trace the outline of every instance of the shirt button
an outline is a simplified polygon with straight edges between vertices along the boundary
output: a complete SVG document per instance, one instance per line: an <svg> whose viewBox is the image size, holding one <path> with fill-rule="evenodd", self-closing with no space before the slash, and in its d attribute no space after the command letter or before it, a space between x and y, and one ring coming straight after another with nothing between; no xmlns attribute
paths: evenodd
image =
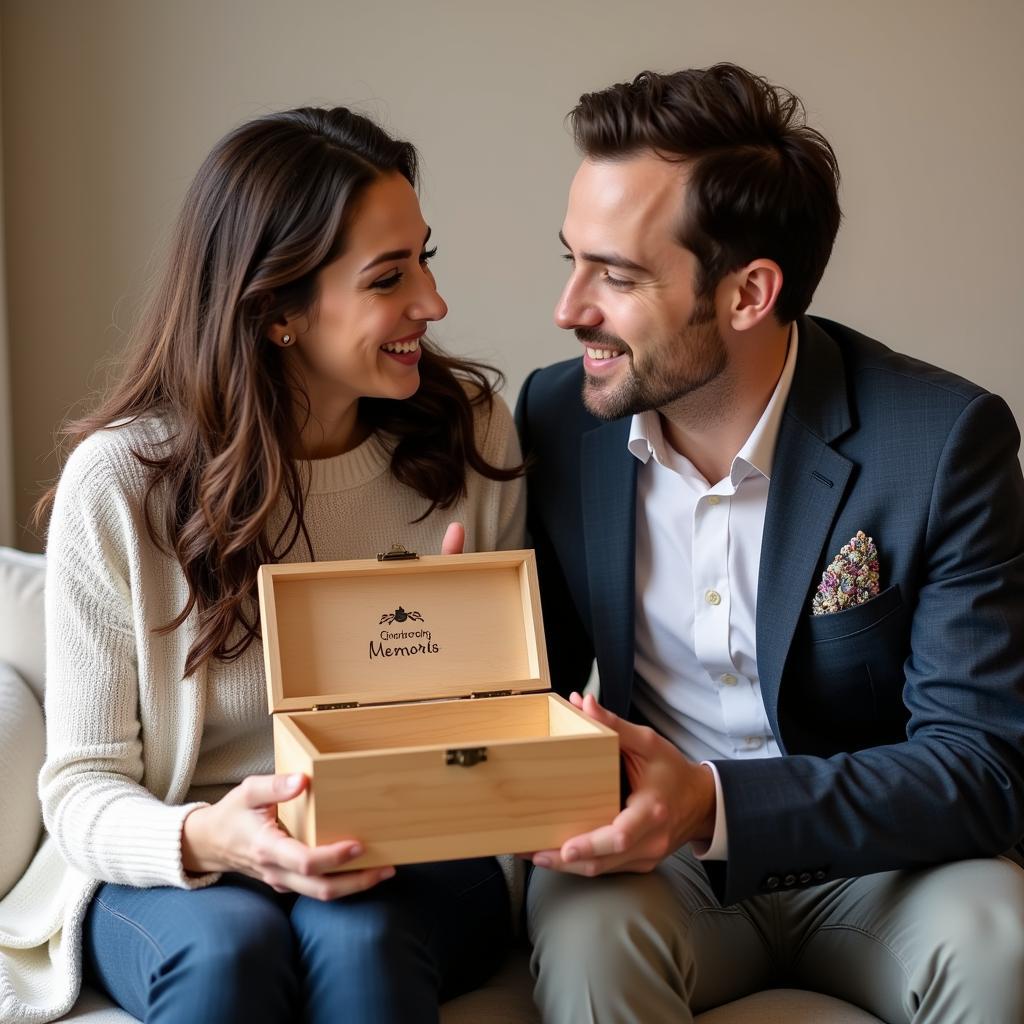
<svg viewBox="0 0 1024 1024"><path fill-rule="evenodd" d="M721 675L720 680L725 686L734 686L738 681L736 676L728 673Z"/></svg>
<svg viewBox="0 0 1024 1024"><path fill-rule="evenodd" d="M721 602L721 596L716 590L708 590L705 594L705 601L709 604L715 606L719 605Z"/></svg>
<svg viewBox="0 0 1024 1024"><path fill-rule="evenodd" d="M792 874L787 874L783 880L783 885L786 887L791 887L795 885L796 881L796 876Z"/></svg>
<svg viewBox="0 0 1024 1024"><path fill-rule="evenodd" d="M713 506L717 506L720 502L720 498L715 495L710 495L708 498L708 503Z"/></svg>
<svg viewBox="0 0 1024 1024"><path fill-rule="evenodd" d="M750 736L744 739L744 745L747 750L754 750L760 748L763 743L762 737Z"/></svg>
<svg viewBox="0 0 1024 1024"><path fill-rule="evenodd" d="M809 872L804 872L800 874L799 879L800 884L805 886L809 884L811 880L812 876Z"/></svg>

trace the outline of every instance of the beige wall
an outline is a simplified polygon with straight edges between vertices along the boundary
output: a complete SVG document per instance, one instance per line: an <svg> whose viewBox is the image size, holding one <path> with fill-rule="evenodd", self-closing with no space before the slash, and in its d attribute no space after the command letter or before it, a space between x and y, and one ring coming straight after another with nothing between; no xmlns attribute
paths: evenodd
<svg viewBox="0 0 1024 1024"><path fill-rule="evenodd" d="M37 485L55 472L51 435L58 421L104 379L95 367L115 351L188 180L212 142L241 119L303 102L357 105L419 144L424 160L423 202L441 249L435 268L452 313L437 335L453 349L491 359L508 372L512 398L529 368L576 354L575 344L551 325L550 312L565 273L556 240L567 184L577 161L561 120L580 92L631 76L645 66L663 70L733 59L795 89L839 152L846 222L814 308L1001 392L1024 421L1024 360L1016 312L1021 291L1024 210L1019 191L1024 145L1019 103L1024 92L1024 4L1019 1L946 3L939 0L863 0L859 3L731 0L549 0L545 2L270 2L266 0L7 0L2 6L3 149L17 515L24 523Z"/></svg>
<svg viewBox="0 0 1024 1024"><path fill-rule="evenodd" d="M8 397L10 393L9 376L9 351L7 329L3 237L3 210L0 206L0 545L13 545L16 541L14 491L14 476L11 409ZM0 195L3 194L2 164L0 164ZM2 139L2 116L0 116L0 139ZM2 24L0 24L0 40L2 40ZM2 95L0 95L0 110L2 110Z"/></svg>

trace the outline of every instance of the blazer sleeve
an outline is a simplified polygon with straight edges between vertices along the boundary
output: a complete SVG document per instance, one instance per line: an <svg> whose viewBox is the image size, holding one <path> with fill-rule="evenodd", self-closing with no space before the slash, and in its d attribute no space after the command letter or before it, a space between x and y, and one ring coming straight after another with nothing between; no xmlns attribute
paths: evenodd
<svg viewBox="0 0 1024 1024"><path fill-rule="evenodd" d="M822 881L1006 852L1024 833L1024 483L1018 458L1019 432L1004 401L983 393L967 403L947 437L939 457L927 513L924 556L910 619L910 655L906 662L903 697L909 716L905 741L824 757L794 755L759 761L716 761L724 792L729 839L724 885L726 903L778 888L785 876Z"/></svg>

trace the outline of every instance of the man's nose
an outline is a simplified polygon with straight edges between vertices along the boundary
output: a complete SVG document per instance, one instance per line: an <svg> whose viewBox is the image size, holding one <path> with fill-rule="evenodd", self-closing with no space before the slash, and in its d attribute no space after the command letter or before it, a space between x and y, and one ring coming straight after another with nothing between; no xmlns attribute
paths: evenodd
<svg viewBox="0 0 1024 1024"><path fill-rule="evenodd" d="M560 328L568 330L583 326L592 327L598 326L604 319L599 309L588 297L584 288L571 279L565 287L554 310L554 321Z"/></svg>

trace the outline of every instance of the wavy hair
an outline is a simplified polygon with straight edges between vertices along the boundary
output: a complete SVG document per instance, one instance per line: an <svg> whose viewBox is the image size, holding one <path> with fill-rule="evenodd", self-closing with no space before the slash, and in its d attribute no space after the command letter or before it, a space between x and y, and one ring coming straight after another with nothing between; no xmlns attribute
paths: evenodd
<svg viewBox="0 0 1024 1024"><path fill-rule="evenodd" d="M122 378L93 413L62 428L69 450L98 430L154 414L170 425L172 435L159 447L133 453L149 471L144 503L149 538L179 561L189 590L184 608L157 632L173 632L195 611L199 626L184 667L187 676L211 658L234 661L261 635L255 585L260 564L282 560L302 538L314 558L304 519L305 486L293 453L299 450L300 416L309 414L308 399L287 372L280 349L266 339L272 323L315 308L318 272L343 250L349 213L360 195L379 176L397 172L416 186L418 154L410 143L394 139L369 119L341 107L296 109L259 118L232 131L212 149L189 188L172 239L165 268L134 331ZM490 404L501 376L490 367L448 356L429 343L423 345L418 392L408 400L360 399L359 418L367 427L390 434L392 475L431 502L426 513L449 507L465 494L467 467L496 480L520 476L523 467L493 467L477 448L474 429L475 407ZM268 523L283 495L288 512L283 529L270 537ZM43 518L52 503L55 487L40 500L36 517ZM164 509L162 522L155 522L154 507Z"/></svg>

